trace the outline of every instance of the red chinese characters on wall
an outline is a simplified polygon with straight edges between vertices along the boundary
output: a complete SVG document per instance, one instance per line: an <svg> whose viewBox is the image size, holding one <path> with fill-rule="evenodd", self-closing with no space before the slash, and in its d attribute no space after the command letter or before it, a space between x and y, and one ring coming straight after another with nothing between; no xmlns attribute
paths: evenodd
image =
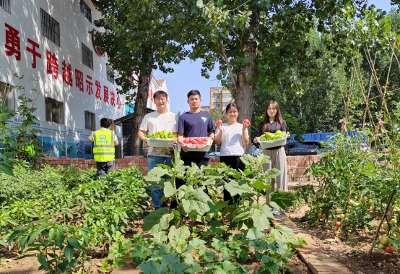
<svg viewBox="0 0 400 274"><path fill-rule="evenodd" d="M54 74L54 78L57 79L58 79L58 59L55 54L52 53L48 50L46 50L47 64L47 68L46 70L47 74Z"/></svg>
<svg viewBox="0 0 400 274"><path fill-rule="evenodd" d="M32 48L30 48L27 46L26 48L28 52L32 53L32 57L33 59L32 64L32 68L36 68L36 57L41 58L41 54L37 52L36 53L36 48L39 48L39 44L38 44L29 38L28 39L28 44L29 42L32 46Z"/></svg>
<svg viewBox="0 0 400 274"><path fill-rule="evenodd" d="M84 92L84 87L83 74L80 70L76 69L75 70L75 77L76 87L78 87L81 92Z"/></svg>
<svg viewBox="0 0 400 274"><path fill-rule="evenodd" d="M63 76L63 80L67 85L72 86L73 84L72 73L72 69L71 64L67 64L64 59L62 63Z"/></svg>
<svg viewBox="0 0 400 274"><path fill-rule="evenodd" d="M114 91L111 91L111 105L115 107L115 95Z"/></svg>
<svg viewBox="0 0 400 274"><path fill-rule="evenodd" d="M106 102L108 105L109 101L109 95L108 91L109 93L108 88L107 86L104 86L104 99L103 97L105 103Z"/></svg>
<svg viewBox="0 0 400 274"><path fill-rule="evenodd" d="M95 82L96 88L96 95L95 95L97 99L101 100L101 92L100 94L101 90L101 86L100 82L96 80Z"/></svg>
<svg viewBox="0 0 400 274"><path fill-rule="evenodd" d="M21 58L20 45L19 31L15 29L6 23L5 24L6 29L5 34L6 38L5 47L6 48L5 52L7 56L13 56L15 53L15 59L19 62Z"/></svg>
<svg viewBox="0 0 400 274"><path fill-rule="evenodd" d="M117 101L118 109L121 109L121 104L122 106L121 100L119 95L118 93Z"/></svg>
<svg viewBox="0 0 400 274"><path fill-rule="evenodd" d="M151 89L149 89L148 96L149 99L153 102L154 102L153 94L153 90Z"/></svg>
<svg viewBox="0 0 400 274"><path fill-rule="evenodd" d="M86 85L87 83L86 90L88 92L88 96L89 95L93 94L93 91L92 84L93 86L92 77L88 75L87 74Z"/></svg>
<svg viewBox="0 0 400 274"><path fill-rule="evenodd" d="M14 56L17 61L21 61L21 40L19 36L20 31L5 23L5 52L6 56ZM84 81L83 72L78 69L75 69L75 86L82 92L84 92L84 85L86 84L86 91L89 95L93 95L93 80L92 76L86 75L86 82ZM59 63L55 53L53 53L49 50L46 50L46 74L53 74L55 79L58 79L58 75ZM37 68L37 58L42 58L40 51L39 53L40 46L37 42L27 37L26 47L26 51L32 55L31 68ZM103 86L103 100L104 102L120 109L122 104L119 94L116 99L115 91L111 91L110 94L107 86ZM62 81L72 88L73 85L73 72L71 64L63 60L62 65ZM96 90L95 97L100 100L102 99L101 94L101 82L96 80L95 82ZM149 96L152 100L153 93L151 89ZM131 82L136 80L132 77Z"/></svg>

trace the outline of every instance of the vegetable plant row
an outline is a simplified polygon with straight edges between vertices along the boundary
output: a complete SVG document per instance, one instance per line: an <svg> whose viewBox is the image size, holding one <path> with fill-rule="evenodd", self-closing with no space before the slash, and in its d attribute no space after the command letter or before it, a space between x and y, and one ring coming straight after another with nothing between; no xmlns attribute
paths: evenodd
<svg viewBox="0 0 400 274"><path fill-rule="evenodd" d="M221 163L217 166L185 167L176 152L172 168L162 165L151 170L145 178L136 167L113 172L100 180L96 179L94 170L85 171L74 168L53 168L46 166L41 170L30 169L22 163L15 167L15 177L1 175L0 200L0 244L21 252L22 256L36 256L41 265L40 269L45 269L52 273L89 273L91 256L97 252L113 260L113 267L120 267L130 260L145 273L248 273L249 269L242 265L247 262L258 261L263 262L262 267L254 273L279 273L287 270L285 266L298 245L305 244L304 240L297 238L290 228L271 222L274 218L269 207L260 203L260 198L270 186L267 182L281 173L275 168L264 173L262 165L270 160L263 154L256 158L246 155L241 158L246 165L245 171L235 171ZM149 211L150 200L148 193L152 185L164 189L164 199L177 199L179 207L171 212L165 208L152 211L143 219L143 231L152 233L151 237L144 238L139 232L130 238L123 236L134 220ZM277 208L291 206L295 201L294 194L277 191L271 194L271 205ZM240 199L233 206L221 200L222 187L228 190L232 196L239 195ZM187 184L176 190L175 183L177 177L186 180ZM110 267L105 259L102 269L105 273ZM162 179L162 175L169 175L172 179Z"/></svg>
<svg viewBox="0 0 400 274"><path fill-rule="evenodd" d="M363 230L376 231L370 254L375 246L390 253L400 248L400 236L398 224L400 224L400 175L399 171L400 149L398 145L394 144L384 151L378 149L368 150L363 149L364 138L369 137L368 133L364 132L353 137L338 134L327 146L331 149L326 150L319 162L315 163L307 170L319 183L319 190L314 190L313 186L303 186L298 193L298 198L306 202L310 209L306 214L304 220L322 225L328 228L334 228L340 237L346 238L351 234L359 235Z"/></svg>

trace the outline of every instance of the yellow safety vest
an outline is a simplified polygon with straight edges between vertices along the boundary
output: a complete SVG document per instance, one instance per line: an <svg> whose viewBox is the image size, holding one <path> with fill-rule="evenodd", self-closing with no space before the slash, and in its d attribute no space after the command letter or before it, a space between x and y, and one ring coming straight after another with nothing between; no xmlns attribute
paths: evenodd
<svg viewBox="0 0 400 274"><path fill-rule="evenodd" d="M26 152L30 155L32 156L36 154L35 153L34 146L33 145L30 145L22 147L22 150Z"/></svg>
<svg viewBox="0 0 400 274"><path fill-rule="evenodd" d="M98 130L94 132L92 132L92 138L94 145L93 152L95 161L98 162L108 162L114 160L115 156L115 151L114 142L115 134L113 131L107 130Z"/></svg>

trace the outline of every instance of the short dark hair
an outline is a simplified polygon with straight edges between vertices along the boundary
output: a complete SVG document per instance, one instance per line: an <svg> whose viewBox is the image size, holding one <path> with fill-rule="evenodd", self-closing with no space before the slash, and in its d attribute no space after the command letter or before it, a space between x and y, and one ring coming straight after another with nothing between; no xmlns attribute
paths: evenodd
<svg viewBox="0 0 400 274"><path fill-rule="evenodd" d="M104 128L109 128L111 126L112 120L108 118L102 118L100 121L100 126Z"/></svg>
<svg viewBox="0 0 400 274"><path fill-rule="evenodd" d="M37 136L34 134L32 134L31 137L31 139L35 140L36 138L37 140Z"/></svg>
<svg viewBox="0 0 400 274"><path fill-rule="evenodd" d="M200 99L201 97L201 95L199 91L197 90L193 90L189 91L189 93L187 95L188 100L190 96L195 95L199 95Z"/></svg>
<svg viewBox="0 0 400 274"><path fill-rule="evenodd" d="M160 90L156 91L153 95L153 97L154 101L157 97L166 97L164 98L168 99L168 93L166 93L166 92L162 90Z"/></svg>

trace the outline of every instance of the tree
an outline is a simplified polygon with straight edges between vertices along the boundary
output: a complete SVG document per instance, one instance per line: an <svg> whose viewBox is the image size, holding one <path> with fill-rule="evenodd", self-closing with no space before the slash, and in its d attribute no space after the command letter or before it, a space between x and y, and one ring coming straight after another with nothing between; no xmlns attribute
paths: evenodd
<svg viewBox="0 0 400 274"><path fill-rule="evenodd" d="M193 0L183 7L183 16L189 17L185 13L190 13L190 19L186 27L189 31L184 32L187 36L187 40L194 45L190 58L204 58L202 74L208 76L207 71L213 69L216 62L220 64L221 73L220 78L230 78L235 96L235 101L241 110L239 120L251 117L254 99L254 93L256 85L260 90L272 90L283 78L291 81L291 88L297 88L301 78L315 69L308 67L308 61L310 57L306 53L308 45L306 35L312 27L316 26L321 33L338 17L355 16L355 11L364 7L364 1L336 0L303 0L295 1L273 0L249 1L226 1L212 0L205 3L201 0Z"/></svg>
<svg viewBox="0 0 400 274"><path fill-rule="evenodd" d="M92 1L97 9L103 14L103 18L94 22L97 27L102 27L107 31L96 34L96 45L100 46L102 50L106 52L113 69L117 71L116 83L122 87L118 92L128 94L133 87L138 89L128 96L128 100L135 99L134 118L134 124L131 136L137 137L140 124L146 112L147 98L152 71L157 68L166 73L174 71L165 64L178 63L185 57L186 51L180 41L180 34L174 24L178 23L170 15L175 13L176 6L173 1L163 1L159 2L134 0L111 1L105 0ZM133 138L132 147L132 155L140 155L142 147L139 138ZM133 72L138 76L138 82L134 81Z"/></svg>
<svg viewBox="0 0 400 274"><path fill-rule="evenodd" d="M214 123L215 124L219 118L220 119L224 122L224 123L228 121L228 119L226 115L221 114L220 110L217 108L213 108L209 110L209 113Z"/></svg>

